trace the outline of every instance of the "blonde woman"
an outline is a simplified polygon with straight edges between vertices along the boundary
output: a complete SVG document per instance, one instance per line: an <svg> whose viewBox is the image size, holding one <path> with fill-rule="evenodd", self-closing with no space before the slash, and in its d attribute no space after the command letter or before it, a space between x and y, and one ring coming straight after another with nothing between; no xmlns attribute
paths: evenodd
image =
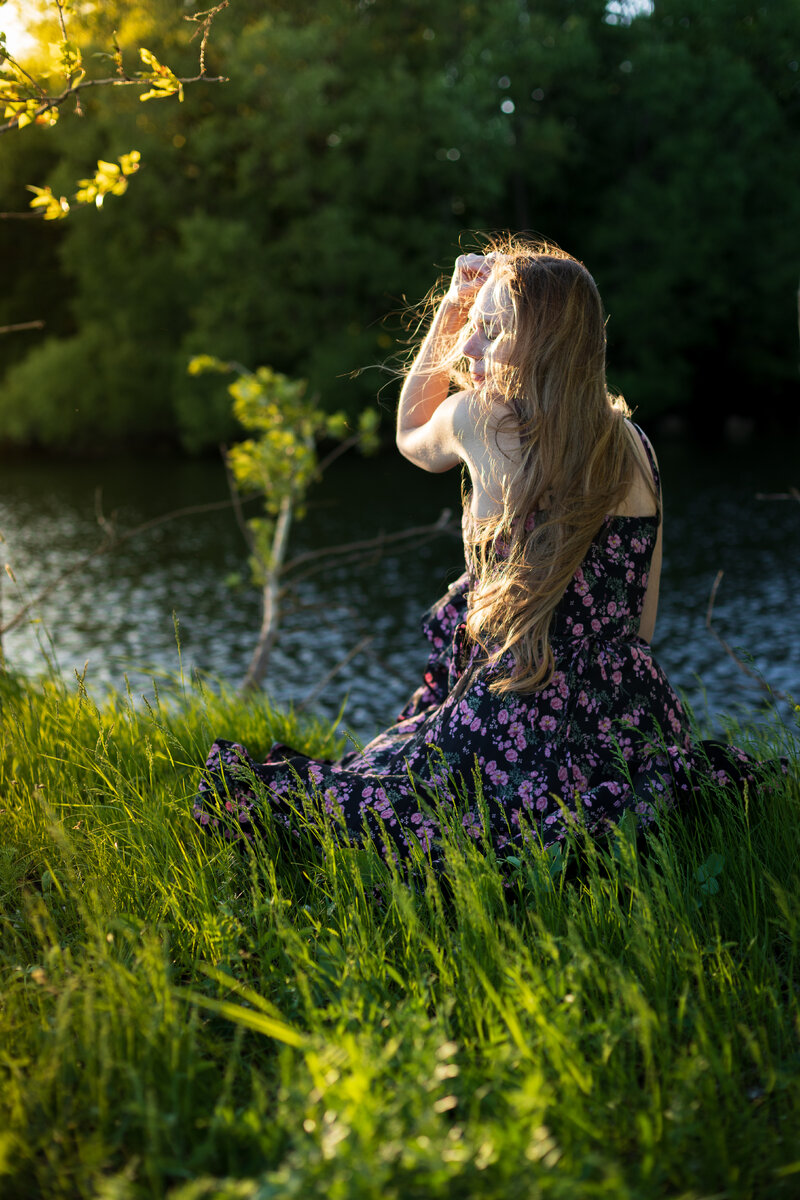
<svg viewBox="0 0 800 1200"><path fill-rule="evenodd" d="M274 746L265 761L257 764L238 743L215 742L193 812L200 824L234 839L250 836L266 817L290 828L298 790L320 801L352 843L372 835L388 854L404 857L416 843L437 862L441 815L458 797L463 825L471 836L490 839L499 851L531 836L546 845L562 839L576 821L599 837L632 808L646 824L659 806L691 792L698 772L712 772L717 783L752 778L758 766L732 747L692 746L682 705L651 653L661 566L660 475L653 450L622 399L609 393L605 373L605 317L594 279L579 261L556 247L515 239L494 247L491 253L462 255L401 388L396 443L404 456L427 472L465 467L464 528L466 572L429 613L424 626L431 650L424 681L394 725L366 746L335 763L310 759L283 745Z"/></svg>

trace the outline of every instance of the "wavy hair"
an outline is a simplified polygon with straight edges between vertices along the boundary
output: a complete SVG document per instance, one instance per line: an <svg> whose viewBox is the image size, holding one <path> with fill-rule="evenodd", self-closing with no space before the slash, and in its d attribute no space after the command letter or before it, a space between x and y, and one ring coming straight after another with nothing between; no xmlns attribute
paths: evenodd
<svg viewBox="0 0 800 1200"><path fill-rule="evenodd" d="M553 676L554 662L549 636L554 611L605 519L624 500L638 470L656 492L634 448L624 419L631 413L622 396L611 394L607 388L605 314L595 281L582 263L556 246L517 238L492 244L495 256L489 285L509 299L514 319L504 335L506 365L499 382L501 397L510 411L494 425L494 437L505 427L518 427L521 460L503 481L503 511L497 516L475 521L475 537L469 549L473 579L466 624L469 637L482 648L482 660L495 668L491 691L529 693L544 688ZM462 384L463 361L453 364L453 378ZM492 405L487 399L487 435L490 431Z"/></svg>

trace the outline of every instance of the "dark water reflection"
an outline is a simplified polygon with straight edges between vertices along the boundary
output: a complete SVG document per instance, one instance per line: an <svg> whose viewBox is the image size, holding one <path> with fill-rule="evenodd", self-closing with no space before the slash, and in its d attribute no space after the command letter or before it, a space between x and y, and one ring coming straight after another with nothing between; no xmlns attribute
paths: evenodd
<svg viewBox="0 0 800 1200"><path fill-rule="evenodd" d="M761 711L764 693L731 662L704 624L715 572L724 571L715 606L715 627L777 689L800 695L800 506L794 501L758 501L754 495L800 484L800 448L796 442L742 447L712 454L666 442L660 448L666 508L664 571L655 650L672 679L710 721L717 712ZM178 615L184 672L199 670L235 683L242 678L259 624L259 597L250 589L231 590L225 580L235 572L247 578L247 554L231 513L221 512L181 519L143 534L111 555L96 559L42 603L34 620L5 637L8 663L31 674L43 671L46 656L66 678L88 663L89 686L123 687L126 674L134 692L151 691L150 677L179 670L173 615ZM278 703L303 701L365 635L374 641L336 675L314 702L314 710L334 717L347 695L344 723L365 738L390 721L418 680L426 653L418 632L420 614L463 569L458 541L442 537L404 552L389 549L360 568L336 564L299 586L300 607L286 616L268 687ZM94 488L101 485L106 513L117 509L121 529L175 508L227 498L224 474L215 462L124 460L90 464L6 462L0 472L0 528L6 539L3 558L12 565L23 594L33 594L100 540L94 512ZM426 476L393 455L374 461L352 460L338 464L315 492L307 519L294 528L292 553L434 521L444 506L459 511L458 476ZM17 592L4 576L3 607L7 617L18 604Z"/></svg>

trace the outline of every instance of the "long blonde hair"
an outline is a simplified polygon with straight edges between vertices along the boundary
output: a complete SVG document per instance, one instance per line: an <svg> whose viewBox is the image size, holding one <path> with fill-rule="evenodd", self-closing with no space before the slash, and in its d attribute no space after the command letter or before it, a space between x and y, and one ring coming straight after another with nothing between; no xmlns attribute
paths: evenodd
<svg viewBox="0 0 800 1200"><path fill-rule="evenodd" d="M607 386L605 318L596 283L581 262L554 245L515 238L495 244L491 285L510 298L514 321L506 337L508 363L499 382L503 401L513 411L499 423L518 423L521 453L519 465L503 482L503 513L475 523L475 539L470 548L473 581L466 624L469 637L482 648L483 661L495 667L492 691L529 693L545 687L553 675L554 663L549 634L554 611L604 521L624 500L641 465L624 422L631 413L622 397L610 394ZM514 669L500 665L510 652Z"/></svg>

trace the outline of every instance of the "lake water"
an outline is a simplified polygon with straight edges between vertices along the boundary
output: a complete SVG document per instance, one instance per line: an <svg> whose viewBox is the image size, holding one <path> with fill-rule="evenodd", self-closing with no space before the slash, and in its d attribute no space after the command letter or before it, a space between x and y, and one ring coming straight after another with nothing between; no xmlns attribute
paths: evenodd
<svg viewBox="0 0 800 1200"><path fill-rule="evenodd" d="M762 713L765 693L734 664L704 624L716 571L724 571L714 609L714 626L774 688L800 697L800 504L793 500L757 500L756 494L800 486L800 446L796 440L735 447L712 453L666 441L659 447L665 495L665 543L660 606L654 650L670 677L711 724L718 712ZM135 694L152 693L152 681L180 671L173 615L178 615L183 670L237 683L244 673L260 624L259 595L250 587L231 588L230 575L248 576L247 551L230 510L179 519L142 534L111 554L99 557L49 595L25 624L5 636L3 648L9 665L31 674L42 673L48 661L68 680L88 662L89 691L124 687L126 675ZM418 626L421 614L464 568L459 540L442 536L401 551L390 546L358 567L335 563L299 584L294 608L285 616L267 687L278 703L302 703L364 637L373 640L341 668L309 707L332 718L345 702L343 724L365 739L392 719L418 681L426 657ZM102 487L104 511L116 514L120 531L175 509L228 498L224 474L219 463L141 458L85 463L9 460L0 465L0 552L13 569L18 586L3 576L3 618L102 540L95 516L95 488ZM341 459L314 491L306 519L294 526L289 555L434 522L445 506L459 515L459 475L428 476L391 454L377 460Z"/></svg>

